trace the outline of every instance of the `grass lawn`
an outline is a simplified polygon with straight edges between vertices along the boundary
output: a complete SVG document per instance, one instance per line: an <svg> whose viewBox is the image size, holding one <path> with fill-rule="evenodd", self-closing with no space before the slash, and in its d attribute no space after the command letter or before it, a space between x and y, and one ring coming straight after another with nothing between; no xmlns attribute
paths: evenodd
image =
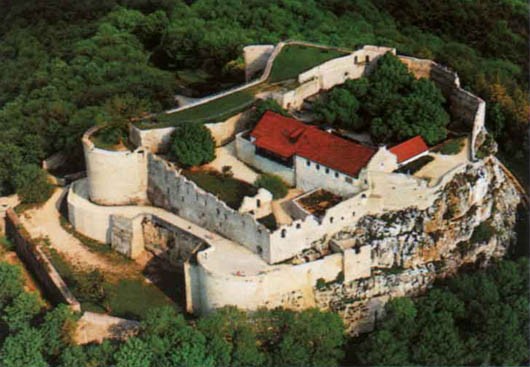
<svg viewBox="0 0 530 367"><path fill-rule="evenodd" d="M287 79L296 78L299 74L312 68L328 60L346 55L345 53L335 50L327 50L314 47L295 45L291 45L283 48L275 60L268 81L273 83Z"/></svg>
<svg viewBox="0 0 530 367"><path fill-rule="evenodd" d="M223 201L230 207L237 210L241 204L244 197L247 196L254 196L257 192L257 188L243 181L230 177L224 176L220 173L209 171L191 171L187 170L182 173L189 179L193 181L200 187L206 191L216 195L219 199Z"/></svg>
<svg viewBox="0 0 530 367"><path fill-rule="evenodd" d="M115 283L105 283L105 290L109 298L108 303L111 310L111 314L120 317L132 319L141 319L146 316L147 311L152 308L170 305L175 306L173 302L155 286L147 283L140 279L123 279Z"/></svg>
<svg viewBox="0 0 530 367"><path fill-rule="evenodd" d="M122 317L132 319L142 319L151 308L167 305L177 306L161 290L152 284L145 282L142 277L132 277L111 281L104 276L100 277L100 281L94 281L94 277L91 277L89 272L77 268L65 260L55 249L46 246L42 248L45 249L52 263L81 305L82 310L100 313L107 313L113 316ZM93 295L95 289L99 290L104 295L104 299L99 299Z"/></svg>
<svg viewBox="0 0 530 367"><path fill-rule="evenodd" d="M433 149L433 153L434 152L446 155L455 155L461 152L461 151L465 144L467 137L460 137L458 138L450 139L435 149Z"/></svg>
<svg viewBox="0 0 530 367"><path fill-rule="evenodd" d="M201 105L178 112L167 114L163 113L156 116L156 121L143 121L136 125L141 129L147 129L167 127L177 125L181 123L196 122L204 123L221 121L250 107L254 101L254 94L250 91L240 91Z"/></svg>

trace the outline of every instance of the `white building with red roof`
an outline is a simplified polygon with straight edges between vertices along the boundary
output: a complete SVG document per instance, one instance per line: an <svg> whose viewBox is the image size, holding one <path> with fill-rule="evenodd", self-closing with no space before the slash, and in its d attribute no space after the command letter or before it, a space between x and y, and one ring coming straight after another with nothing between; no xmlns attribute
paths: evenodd
<svg viewBox="0 0 530 367"><path fill-rule="evenodd" d="M236 144L238 157L248 164L262 171L278 175L291 185L306 191L322 188L339 195L346 196L359 192L363 188L362 171L371 170L390 172L428 153L428 147L420 136L414 137L387 150L385 147L375 148L323 130L317 127L267 110L252 131L240 135Z"/></svg>

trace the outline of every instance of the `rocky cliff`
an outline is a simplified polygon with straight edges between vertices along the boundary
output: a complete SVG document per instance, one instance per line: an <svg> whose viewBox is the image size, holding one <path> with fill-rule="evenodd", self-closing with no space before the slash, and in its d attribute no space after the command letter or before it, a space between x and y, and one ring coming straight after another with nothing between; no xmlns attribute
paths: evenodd
<svg viewBox="0 0 530 367"><path fill-rule="evenodd" d="M369 331L373 326L375 318L382 314L384 304L392 297L417 294L427 289L436 278L450 275L466 264L486 265L491 259L502 257L515 236L513 230L516 218L516 209L520 199L518 193L502 171L495 158L490 157L475 165L470 165L464 173L458 174L439 192L439 196L432 206L423 211L413 208L376 215L363 217L353 231L339 233L334 236L340 240L353 240L359 245L369 244L372 249L372 261L373 265L371 277L344 283L339 280L324 285L320 284L314 289L317 307L337 312L343 317L350 333Z"/></svg>

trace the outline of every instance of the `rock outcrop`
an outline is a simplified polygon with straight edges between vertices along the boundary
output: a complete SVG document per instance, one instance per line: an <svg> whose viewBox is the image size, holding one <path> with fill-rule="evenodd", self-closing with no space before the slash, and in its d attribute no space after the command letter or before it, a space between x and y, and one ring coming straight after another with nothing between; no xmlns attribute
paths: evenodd
<svg viewBox="0 0 530 367"><path fill-rule="evenodd" d="M333 236L339 240L352 240L359 246L369 244L372 249L372 273L370 277L347 283L336 281L314 289L317 307L338 312L343 318L350 333L354 334L371 330L375 320L384 310L384 305L390 298L421 293L427 289L437 278L453 274L464 264L486 265L491 259L502 257L515 236L513 230L516 219L516 209L521 197L502 171L495 158L489 157L480 164L471 165L464 173L458 174L445 186L432 206L423 211L414 208L363 217L352 232L343 231Z"/></svg>

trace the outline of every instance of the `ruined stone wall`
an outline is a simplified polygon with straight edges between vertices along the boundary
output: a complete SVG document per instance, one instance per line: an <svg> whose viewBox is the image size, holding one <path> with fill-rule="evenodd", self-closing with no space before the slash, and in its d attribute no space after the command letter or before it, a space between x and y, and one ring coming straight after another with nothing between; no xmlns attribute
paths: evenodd
<svg viewBox="0 0 530 367"><path fill-rule="evenodd" d="M245 72L246 80L249 81L257 72L261 71L265 68L270 57L275 47L274 45L250 45L243 48L243 55L245 63Z"/></svg>
<svg viewBox="0 0 530 367"><path fill-rule="evenodd" d="M166 209L198 225L221 234L240 243L255 253L262 253L265 259L269 258L269 238L267 229L248 214L242 214L228 206L213 195L204 191L193 182L183 176L173 167L169 166L167 162L151 154L149 158L149 175L148 196L153 205Z"/></svg>
<svg viewBox="0 0 530 367"><path fill-rule="evenodd" d="M477 150L482 142L479 138L480 133L485 131L485 110L486 104L482 99L461 88L459 79L457 74L449 69L430 60L420 59L411 57L399 56L400 60L405 63L411 72L418 78L428 78L434 81L442 91L449 104L449 108L453 119L463 125L463 127L471 132L471 155L474 160Z"/></svg>
<svg viewBox="0 0 530 367"><path fill-rule="evenodd" d="M143 218L142 225L142 231L145 248L160 258L165 260L177 269L182 269L183 264L200 248L207 247L206 242L180 227L175 226L170 223L152 215Z"/></svg>
<svg viewBox="0 0 530 367"><path fill-rule="evenodd" d="M5 220L6 222L6 235L9 240L15 244L15 248L18 255L30 271L44 288L47 298L55 304L63 303L69 306L75 311L80 311L80 304L72 294L55 268L49 260L38 244L33 241L25 230L15 212L10 208L6 214Z"/></svg>

